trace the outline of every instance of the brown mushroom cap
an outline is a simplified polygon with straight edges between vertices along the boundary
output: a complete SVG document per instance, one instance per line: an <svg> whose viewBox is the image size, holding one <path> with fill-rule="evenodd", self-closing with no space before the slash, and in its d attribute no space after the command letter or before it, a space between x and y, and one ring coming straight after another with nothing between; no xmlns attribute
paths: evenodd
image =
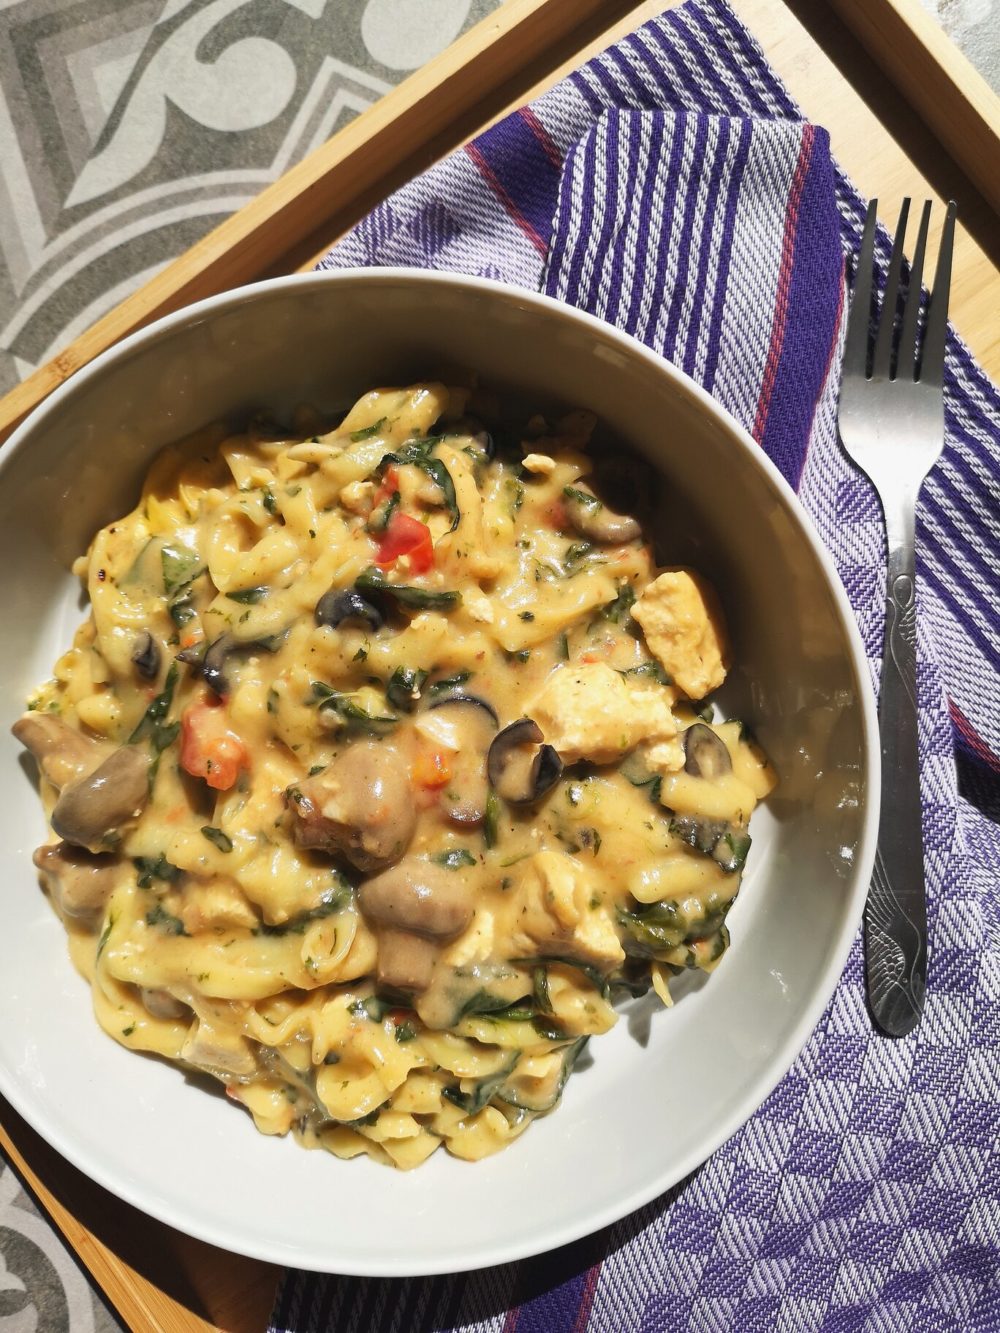
<svg viewBox="0 0 1000 1333"><path fill-rule="evenodd" d="M377 925L439 939L455 937L468 926L473 914L472 893L464 877L424 859L409 857L361 885L358 897L359 905L365 917Z"/></svg>
<svg viewBox="0 0 1000 1333"><path fill-rule="evenodd" d="M99 743L87 737L56 715L38 712L29 712L12 725L12 733L34 756L44 777L59 790L99 764L102 752Z"/></svg>
<svg viewBox="0 0 1000 1333"><path fill-rule="evenodd" d="M381 929L378 934L377 980L379 985L403 992L423 992L430 985L436 960L440 952L439 945L425 937L411 932L392 929Z"/></svg>
<svg viewBox="0 0 1000 1333"><path fill-rule="evenodd" d="M96 927L116 883L121 867L119 858L107 855L96 855L64 841L57 844L48 844L36 849L32 859L60 914L88 926Z"/></svg>
<svg viewBox="0 0 1000 1333"><path fill-rule="evenodd" d="M140 813L148 798L150 760L146 751L135 746L124 746L114 752L92 772L63 788L52 814L51 824L57 834L74 845L100 852L121 828Z"/></svg>
<svg viewBox="0 0 1000 1333"><path fill-rule="evenodd" d="M341 855L362 871L379 870L403 856L414 833L416 816L406 761L391 747L373 742L357 742L347 749L322 772L300 783L290 804L295 817L294 836L298 845Z"/></svg>

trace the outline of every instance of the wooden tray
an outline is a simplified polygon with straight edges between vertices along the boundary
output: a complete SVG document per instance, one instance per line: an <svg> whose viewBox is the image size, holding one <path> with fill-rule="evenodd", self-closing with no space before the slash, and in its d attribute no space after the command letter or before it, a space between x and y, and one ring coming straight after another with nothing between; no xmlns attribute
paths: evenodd
<svg viewBox="0 0 1000 1333"><path fill-rule="evenodd" d="M668 6L664 0L508 0L500 9L362 115L0 401L0 439L61 380L124 335L184 304L244 282L308 267L377 200L519 104L536 96L585 59ZM1000 378L999 272L1000 103L957 51L920 15L916 0L731 0L810 119L829 128L835 153L863 193L878 196L880 214L892 228L902 196L959 200L959 218L951 308L957 327L993 378ZM0 1099L0 1145L130 1328L171 1332L214 1328L240 1333L264 1328L279 1270L182 1236L120 1202L68 1165Z"/></svg>

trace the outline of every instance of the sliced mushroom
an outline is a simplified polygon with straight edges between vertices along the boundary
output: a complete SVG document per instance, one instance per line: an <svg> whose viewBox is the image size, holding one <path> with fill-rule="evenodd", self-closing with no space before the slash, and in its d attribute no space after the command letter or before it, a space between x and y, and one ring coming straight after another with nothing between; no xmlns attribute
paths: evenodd
<svg viewBox="0 0 1000 1333"><path fill-rule="evenodd" d="M94 772L78 779L63 789L52 813L51 824L56 833L70 843L96 852L106 849L109 841L119 833L123 826L139 815L148 798L150 760L146 751L135 746L125 746L113 752Z"/></svg>
<svg viewBox="0 0 1000 1333"><path fill-rule="evenodd" d="M358 896L359 907L367 919L378 926L441 940L452 938L466 929L473 915L472 892L464 877L421 858L410 857L362 884Z"/></svg>
<svg viewBox="0 0 1000 1333"><path fill-rule="evenodd" d="M48 713L31 712L24 715L12 727L13 734L34 756L44 777L58 789L96 767L100 760L102 751L100 745L72 727L59 717Z"/></svg>
<svg viewBox="0 0 1000 1333"><path fill-rule="evenodd" d="M108 855L96 855L64 841L39 847L33 855L33 863L39 871L44 885L60 914L91 928L97 928L122 866L119 858Z"/></svg>
<svg viewBox="0 0 1000 1333"><path fill-rule="evenodd" d="M248 1040L234 1030L221 1027L215 1028L202 1019L191 1030L180 1053L181 1060L218 1078L228 1084L234 1079L248 1079L257 1073L257 1063Z"/></svg>
<svg viewBox="0 0 1000 1333"><path fill-rule="evenodd" d="M715 731L703 723L698 722L687 728L684 734L685 763L684 769L688 774L710 780L732 772L731 756L725 744Z"/></svg>
<svg viewBox="0 0 1000 1333"><path fill-rule="evenodd" d="M416 816L407 764L395 750L383 744L359 741L340 754L326 769L289 790L286 798L295 818L294 835L298 845L341 855L362 871L379 870L403 856L414 832Z"/></svg>
<svg viewBox="0 0 1000 1333"><path fill-rule="evenodd" d="M139 992L144 1006L152 1017L163 1020L176 1020L192 1017L192 1012L190 1007L175 997L167 990L142 987Z"/></svg>
<svg viewBox="0 0 1000 1333"><path fill-rule="evenodd" d="M472 694L456 693L432 703L426 726L436 732L452 753L450 760L451 776L440 798L441 807L450 819L462 825L475 825L481 823L485 816L488 788L486 773L487 754L498 726L498 717L492 706L484 699Z"/></svg>
<svg viewBox="0 0 1000 1333"><path fill-rule="evenodd" d="M228 658L235 653L259 650L274 653L285 636L287 630L262 638L242 640L231 634L223 634L206 647L203 643L177 653L177 660L189 665L219 698L225 698L229 692L229 684L225 669Z"/></svg>
<svg viewBox="0 0 1000 1333"><path fill-rule="evenodd" d="M569 521L577 532L591 541L613 544L628 542L641 536L641 525L634 516L619 513L612 509L585 484L577 483L564 492L564 504Z"/></svg>
<svg viewBox="0 0 1000 1333"><path fill-rule="evenodd" d="M380 986L403 992L421 992L427 989L431 981L435 963L440 952L440 946L423 936L407 931L385 928L378 931L377 979Z"/></svg>
<svg viewBox="0 0 1000 1333"><path fill-rule="evenodd" d="M321 597L315 608L315 620L318 625L336 628L347 621L364 625L372 631L377 631L384 623L384 617L381 611L369 602L355 589L345 590L332 588Z"/></svg>
<svg viewBox="0 0 1000 1333"><path fill-rule="evenodd" d="M137 636L132 650L131 659L139 675L148 680L156 679L160 670L161 654L159 645L150 631L146 630Z"/></svg>
<svg viewBox="0 0 1000 1333"><path fill-rule="evenodd" d="M538 801L552 789L562 775L563 764L556 750L544 742L543 734L536 722L528 717L506 726L494 739L490 747L487 766L489 781L496 792L511 805L525 805Z"/></svg>

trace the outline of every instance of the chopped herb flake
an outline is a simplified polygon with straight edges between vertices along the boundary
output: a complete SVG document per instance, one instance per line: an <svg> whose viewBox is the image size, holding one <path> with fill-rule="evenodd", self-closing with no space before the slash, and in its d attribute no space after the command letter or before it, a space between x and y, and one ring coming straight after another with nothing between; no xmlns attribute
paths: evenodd
<svg viewBox="0 0 1000 1333"><path fill-rule="evenodd" d="M233 843L229 836L220 829L213 826L201 826L201 832L204 837L216 846L222 853L230 853L233 849Z"/></svg>
<svg viewBox="0 0 1000 1333"><path fill-rule="evenodd" d="M449 869L456 869L466 866L472 866L476 864L476 859L470 852L463 848L454 848L434 854L431 858L435 863Z"/></svg>

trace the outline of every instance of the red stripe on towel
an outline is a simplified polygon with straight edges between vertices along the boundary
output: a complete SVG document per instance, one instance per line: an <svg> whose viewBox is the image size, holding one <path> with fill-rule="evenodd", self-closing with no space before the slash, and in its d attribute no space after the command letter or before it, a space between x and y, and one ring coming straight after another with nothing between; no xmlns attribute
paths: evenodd
<svg viewBox="0 0 1000 1333"><path fill-rule="evenodd" d="M528 219L523 215L475 143L471 143L465 146L465 151L502 203L514 222L524 233L539 252L544 256L548 254L548 245Z"/></svg>
<svg viewBox="0 0 1000 1333"><path fill-rule="evenodd" d="M954 700L948 699L949 714L953 723L962 736L969 748L981 762L996 772L1000 773L1000 758L995 755L964 714Z"/></svg>
<svg viewBox="0 0 1000 1333"><path fill-rule="evenodd" d="M521 107L518 113L523 121L531 130L549 161L560 171L563 166L563 160L559 150L546 129L530 106Z"/></svg>
<svg viewBox="0 0 1000 1333"><path fill-rule="evenodd" d="M572 1333L586 1333L589 1323L590 1315L602 1265L600 1260L588 1270L584 1284L576 1320L573 1326Z"/></svg>

